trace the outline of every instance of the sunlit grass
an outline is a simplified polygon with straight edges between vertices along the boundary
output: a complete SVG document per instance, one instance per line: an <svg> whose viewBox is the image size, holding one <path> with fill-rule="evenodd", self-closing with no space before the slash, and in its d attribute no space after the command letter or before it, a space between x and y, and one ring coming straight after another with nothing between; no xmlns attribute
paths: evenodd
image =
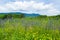
<svg viewBox="0 0 60 40"><path fill-rule="evenodd" d="M25 19L13 19L9 20L9 19L5 21L5 24L4 22L3 27L0 27L0 40L60 40L60 33L59 26L60 28L59 22L60 24L60 18L57 22L57 20L53 20L52 18L52 20L48 19L40 19L42 20L38 19L31 19L27 18Z"/></svg>
<svg viewBox="0 0 60 40"><path fill-rule="evenodd" d="M0 40L60 40L60 36L58 35L60 35L60 31L58 29L56 30L47 30L45 29L44 31L44 28L36 27L32 27L26 28L19 26L21 27L10 27L0 28Z"/></svg>

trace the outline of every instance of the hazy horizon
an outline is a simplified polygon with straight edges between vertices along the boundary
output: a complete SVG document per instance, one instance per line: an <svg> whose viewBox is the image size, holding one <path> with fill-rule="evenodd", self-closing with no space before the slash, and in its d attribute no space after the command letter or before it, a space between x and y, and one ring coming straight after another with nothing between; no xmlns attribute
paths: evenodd
<svg viewBox="0 0 60 40"><path fill-rule="evenodd" d="M60 15L60 0L0 0L0 13L15 12L20 12L29 14L36 13L40 14L41 15L45 15L49 16Z"/></svg>

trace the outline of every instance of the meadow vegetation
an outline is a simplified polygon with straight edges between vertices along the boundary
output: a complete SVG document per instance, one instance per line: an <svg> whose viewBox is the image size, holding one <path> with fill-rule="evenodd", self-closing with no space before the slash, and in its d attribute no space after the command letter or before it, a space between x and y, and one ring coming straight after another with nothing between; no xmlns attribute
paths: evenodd
<svg viewBox="0 0 60 40"><path fill-rule="evenodd" d="M24 14L16 15L18 14L6 14L8 15L4 14L1 14L0 17L0 40L60 40L60 15L54 16L44 16L46 15L42 16L42 15L34 17L25 17Z"/></svg>

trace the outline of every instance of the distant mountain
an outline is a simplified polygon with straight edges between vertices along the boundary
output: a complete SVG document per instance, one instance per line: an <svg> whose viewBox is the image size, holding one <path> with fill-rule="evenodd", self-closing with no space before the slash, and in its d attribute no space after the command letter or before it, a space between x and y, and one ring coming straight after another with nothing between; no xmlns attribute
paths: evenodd
<svg viewBox="0 0 60 40"><path fill-rule="evenodd" d="M27 17L35 17L40 15L38 14L33 14L35 13L30 14L19 12L10 12L8 13L0 13L1 14L15 14L20 15L18 14L23 14Z"/></svg>
<svg viewBox="0 0 60 40"><path fill-rule="evenodd" d="M27 18L28 16L31 17L35 17L40 15L38 14L24 14Z"/></svg>

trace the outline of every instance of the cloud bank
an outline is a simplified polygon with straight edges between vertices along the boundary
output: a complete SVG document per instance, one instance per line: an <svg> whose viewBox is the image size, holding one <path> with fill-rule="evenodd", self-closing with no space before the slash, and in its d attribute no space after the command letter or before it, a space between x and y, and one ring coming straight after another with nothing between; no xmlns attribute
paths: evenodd
<svg viewBox="0 0 60 40"><path fill-rule="evenodd" d="M17 12L15 11L26 13L30 14L33 13L43 15L51 16L55 15L59 15L60 14L59 10L55 8L53 3L47 4L43 3L45 2L40 2L38 3L34 1L28 1L30 2L26 1L21 2L23 1L16 1L14 2L10 2L5 4L1 6L0 7L0 12Z"/></svg>

